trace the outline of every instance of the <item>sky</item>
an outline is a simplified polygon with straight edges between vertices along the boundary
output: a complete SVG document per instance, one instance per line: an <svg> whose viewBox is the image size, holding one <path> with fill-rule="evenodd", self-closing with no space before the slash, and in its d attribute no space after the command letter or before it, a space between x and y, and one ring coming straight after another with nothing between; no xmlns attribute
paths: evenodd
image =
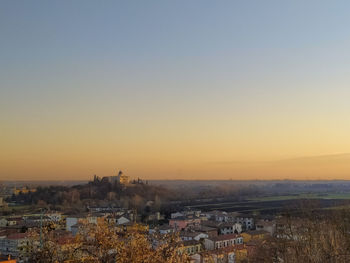
<svg viewBox="0 0 350 263"><path fill-rule="evenodd" d="M203 0L155 1L24 1L2 0L0 4L0 180L73 180L90 179L93 175L106 176L116 174L119 169L134 178L155 179L304 179L350 179L350 21L348 1L207 1Z"/></svg>

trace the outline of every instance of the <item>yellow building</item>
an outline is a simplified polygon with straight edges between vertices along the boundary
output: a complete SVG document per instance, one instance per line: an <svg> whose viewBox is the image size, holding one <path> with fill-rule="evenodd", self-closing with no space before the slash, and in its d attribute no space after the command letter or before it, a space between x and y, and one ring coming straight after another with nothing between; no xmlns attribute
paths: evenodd
<svg viewBox="0 0 350 263"><path fill-rule="evenodd" d="M123 171L119 171L117 178L118 177L117 181L118 180L120 184L124 184L124 185L129 183L129 176L126 175L121 172Z"/></svg>
<svg viewBox="0 0 350 263"><path fill-rule="evenodd" d="M22 192L24 194L26 194L30 192L36 192L36 189L34 188L30 188L32 189L25 187L24 187L17 189L16 187L13 189L13 193L16 195L20 194Z"/></svg>
<svg viewBox="0 0 350 263"><path fill-rule="evenodd" d="M115 176L111 176L107 177L109 182L113 184L117 182L118 183L119 183L123 185L129 184L130 179L129 176L125 175L121 170L120 172L119 170L118 175Z"/></svg>
<svg viewBox="0 0 350 263"><path fill-rule="evenodd" d="M236 263L243 262L247 259L247 256L248 252L246 247L242 244L239 244L241 245L237 245L213 250L208 250L198 254L192 255L191 257L194 263L195 262L209 263L216 262L238 262Z"/></svg>
<svg viewBox="0 0 350 263"><path fill-rule="evenodd" d="M178 253L181 254L186 253L184 254L190 255L197 254L195 253L200 253L202 250L202 246L200 242L195 240L188 240L183 242L183 246L182 246L178 249Z"/></svg>
<svg viewBox="0 0 350 263"><path fill-rule="evenodd" d="M116 227L118 231L129 232L148 232L149 230L149 226L145 224L136 223L132 222L130 222L125 224L119 225L116 226Z"/></svg>

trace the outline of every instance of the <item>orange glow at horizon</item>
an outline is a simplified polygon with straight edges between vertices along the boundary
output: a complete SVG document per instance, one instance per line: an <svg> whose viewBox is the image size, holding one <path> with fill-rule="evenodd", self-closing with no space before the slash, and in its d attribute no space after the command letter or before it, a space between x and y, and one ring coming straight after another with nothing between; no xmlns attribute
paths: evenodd
<svg viewBox="0 0 350 263"><path fill-rule="evenodd" d="M53 4L36 1L20 4L15 1L2 1L0 11L0 180L89 180L93 175L108 176L121 169L132 178L205 180L228 179L316 179L350 179L350 87L349 61L350 57L350 18L347 7L327 2L316 4L306 1L228 1L224 4L219 1L164 1L160 4L152 1L108 1L102 5L97 1L57 1Z"/></svg>

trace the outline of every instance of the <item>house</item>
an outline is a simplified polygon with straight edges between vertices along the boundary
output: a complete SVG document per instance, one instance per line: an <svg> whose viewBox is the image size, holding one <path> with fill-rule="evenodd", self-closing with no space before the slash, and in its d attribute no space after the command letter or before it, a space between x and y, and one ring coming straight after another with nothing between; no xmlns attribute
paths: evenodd
<svg viewBox="0 0 350 263"><path fill-rule="evenodd" d="M194 240L198 241L202 239L204 240L204 239L209 237L208 234L203 233L199 232L191 231L181 231L179 235L182 240L185 241Z"/></svg>
<svg viewBox="0 0 350 263"><path fill-rule="evenodd" d="M198 253L202 251L202 246L200 242L196 240L188 240L183 242L183 247L182 245L179 249L178 247L178 253L182 254L184 253L188 255L192 255Z"/></svg>
<svg viewBox="0 0 350 263"><path fill-rule="evenodd" d="M188 216L201 217L202 213L201 215L201 210L187 210L179 212L171 213L171 218L184 217Z"/></svg>
<svg viewBox="0 0 350 263"><path fill-rule="evenodd" d="M254 225L256 226L256 230L263 230L269 232L271 236L273 236L276 230L276 221L274 220L260 220Z"/></svg>
<svg viewBox="0 0 350 263"><path fill-rule="evenodd" d="M192 216L188 216L184 217L180 217L174 218L169 220L169 225L173 227L176 230L183 230L187 228L192 228L200 225L201 221L198 217Z"/></svg>
<svg viewBox="0 0 350 263"><path fill-rule="evenodd" d="M24 224L29 225L37 225L41 223L39 222L47 223L51 221L52 221L51 218L45 215L35 214L31 215L27 215L23 217L24 221Z"/></svg>
<svg viewBox="0 0 350 263"><path fill-rule="evenodd" d="M82 215L77 215L73 216L67 216L66 219L66 230L68 231L72 231L71 228L71 227L79 222L83 222L86 217Z"/></svg>
<svg viewBox="0 0 350 263"><path fill-rule="evenodd" d="M168 225L159 225L161 226L157 226L149 229L149 233L151 234L159 232L157 233L161 234L169 234L174 232L174 228Z"/></svg>
<svg viewBox="0 0 350 263"><path fill-rule="evenodd" d="M174 212L176 213L171 213L171 218L173 219L179 217L183 217L186 215L180 212Z"/></svg>
<svg viewBox="0 0 350 263"><path fill-rule="evenodd" d="M149 232L149 226L147 224L143 224L131 222L130 222L120 225L117 226L117 231L122 232L145 232L143 233Z"/></svg>
<svg viewBox="0 0 350 263"><path fill-rule="evenodd" d="M199 232L207 234L209 238L215 237L219 235L218 234L217 228L209 226L203 225L199 225L201 226L194 227L193 230Z"/></svg>
<svg viewBox="0 0 350 263"><path fill-rule="evenodd" d="M223 248L215 250L207 251L202 252L191 256L192 261L190 262L199 263L236 263L241 262L247 259L247 250L243 244L239 245L237 245L230 247Z"/></svg>
<svg viewBox="0 0 350 263"><path fill-rule="evenodd" d="M211 250L223 248L233 246L237 244L243 244L243 238L241 235L235 234L231 234L227 235L220 235L216 237L205 239L204 243L207 250Z"/></svg>
<svg viewBox="0 0 350 263"><path fill-rule="evenodd" d="M84 228L84 224L80 222L77 223L71 226L71 232L73 236L77 236L76 235L83 226Z"/></svg>
<svg viewBox="0 0 350 263"><path fill-rule="evenodd" d="M0 221L0 227L10 226L14 226L19 224L22 220L22 218L20 217L9 217L5 218L1 218Z"/></svg>
<svg viewBox="0 0 350 263"><path fill-rule="evenodd" d="M1 238L5 238L9 235L13 234L18 233L19 229L15 228L3 227L4 228L0 228L0 240Z"/></svg>
<svg viewBox="0 0 350 263"><path fill-rule="evenodd" d="M227 222L241 223L243 229L246 230L250 230L254 228L254 218L250 216L235 212L232 212L227 214Z"/></svg>
<svg viewBox="0 0 350 263"><path fill-rule="evenodd" d="M52 213L47 213L46 216L51 220L49 221L58 222L62 220L62 214L58 212L50 212Z"/></svg>
<svg viewBox="0 0 350 263"><path fill-rule="evenodd" d="M217 229L216 230L219 235L234 234L238 234L242 232L242 226L240 223L230 222L222 222L216 221L208 220L202 222L202 225L210 227Z"/></svg>
<svg viewBox="0 0 350 263"><path fill-rule="evenodd" d="M236 258L235 251L234 247L227 247L229 248L217 249L219 250L206 251L196 254L191 257L194 263L234 263L236 262Z"/></svg>
<svg viewBox="0 0 350 263"><path fill-rule="evenodd" d="M66 218L66 229L67 231L71 231L71 227L76 224L78 223L95 224L95 225L98 224L99 220L106 218L104 217L106 216L102 213L95 213L91 214L83 214L68 216Z"/></svg>
<svg viewBox="0 0 350 263"><path fill-rule="evenodd" d="M211 220L219 222L227 222L227 212L223 211L215 210L213 211L211 211L206 213L206 218L207 216L208 220Z"/></svg>
<svg viewBox="0 0 350 263"><path fill-rule="evenodd" d="M6 218L1 218L0 221L0 227L4 227L7 226L8 222Z"/></svg>
<svg viewBox="0 0 350 263"><path fill-rule="evenodd" d="M269 234L269 232L262 230L254 230L252 231L248 231L240 234L243 236L245 242L248 242L252 240L262 240L266 238Z"/></svg>
<svg viewBox="0 0 350 263"><path fill-rule="evenodd" d="M221 223L217 226L220 235L233 234L238 234L242 232L242 225L240 223L236 223L224 222L225 223Z"/></svg>
<svg viewBox="0 0 350 263"><path fill-rule="evenodd" d="M128 223L132 221L131 220L125 216L120 216L116 218L116 225L123 225Z"/></svg>
<svg viewBox="0 0 350 263"><path fill-rule="evenodd" d="M87 209L89 209L90 213L101 212L110 214L120 212L124 213L123 209L119 207L104 205L106 206L87 206Z"/></svg>
<svg viewBox="0 0 350 263"><path fill-rule="evenodd" d="M3 255L9 255L13 257L18 257L27 244L27 233L17 233L9 235L7 237L3 238L0 239L0 253Z"/></svg>

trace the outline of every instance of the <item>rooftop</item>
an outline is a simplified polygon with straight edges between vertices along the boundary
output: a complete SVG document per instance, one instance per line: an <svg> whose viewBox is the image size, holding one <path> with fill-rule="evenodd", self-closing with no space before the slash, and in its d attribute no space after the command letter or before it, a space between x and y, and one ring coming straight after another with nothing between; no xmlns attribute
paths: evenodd
<svg viewBox="0 0 350 263"><path fill-rule="evenodd" d="M24 239L29 235L26 233L14 233L16 234L11 234L7 236L7 239L17 240L20 239Z"/></svg>
<svg viewBox="0 0 350 263"><path fill-rule="evenodd" d="M241 235L235 234L229 234L225 235L220 235L212 238L208 238L211 240L215 242L217 241L221 241L235 239L241 237Z"/></svg>

